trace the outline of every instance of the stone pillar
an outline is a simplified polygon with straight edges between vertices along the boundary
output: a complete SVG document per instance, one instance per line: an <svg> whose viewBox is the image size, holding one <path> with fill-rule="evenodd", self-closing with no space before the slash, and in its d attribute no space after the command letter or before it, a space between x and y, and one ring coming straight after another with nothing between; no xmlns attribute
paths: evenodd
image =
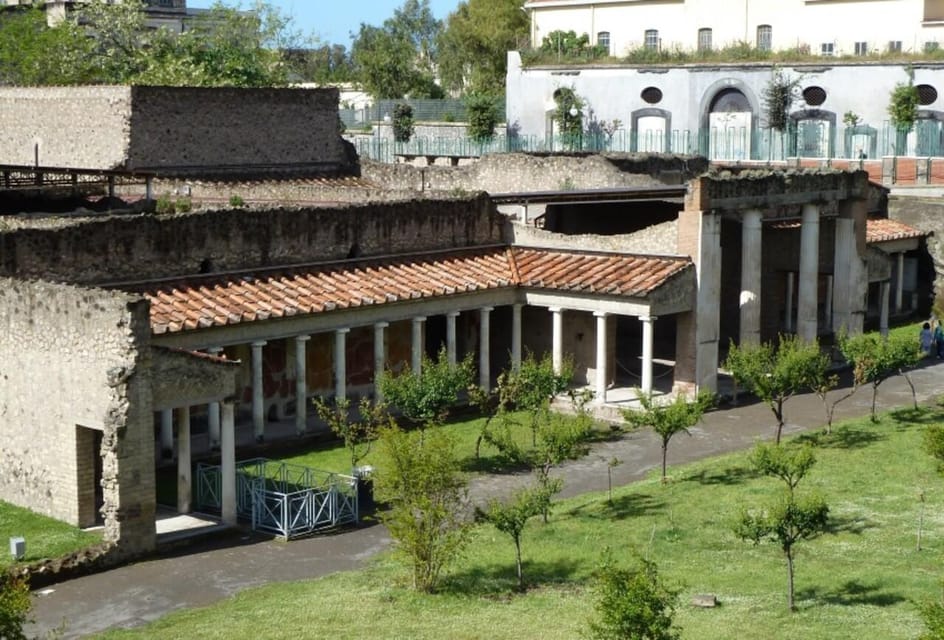
<svg viewBox="0 0 944 640"><path fill-rule="evenodd" d="M594 315L596 319L596 343L595 400L601 404L606 403L607 387L608 354L607 341L607 314L604 312L595 312Z"/></svg>
<svg viewBox="0 0 944 640"><path fill-rule="evenodd" d="M741 275L740 310L740 345L760 344L761 326L762 249L762 212L755 208L744 212L742 220Z"/></svg>
<svg viewBox="0 0 944 640"><path fill-rule="evenodd" d="M208 404L208 433L209 447L211 451L217 451L220 447L220 402L212 402ZM218 347L212 347L207 350L211 355L218 356L222 352L222 348Z"/></svg>
<svg viewBox="0 0 944 640"><path fill-rule="evenodd" d="M903 296L904 274L904 252L897 252L896 273L895 306L896 315L902 313L903 309Z"/></svg>
<svg viewBox="0 0 944 640"><path fill-rule="evenodd" d="M826 278L826 290L824 304L824 326L828 327L832 327L832 311L834 291L834 276L829 274Z"/></svg>
<svg viewBox="0 0 944 640"><path fill-rule="evenodd" d="M386 363L385 330L390 324L386 322L379 322L374 324L374 383L374 388L375 402L378 403L382 402L382 392L379 385L379 381L385 369Z"/></svg>
<svg viewBox="0 0 944 640"><path fill-rule="evenodd" d="M456 365L457 361L456 325L456 320L460 313L457 311L451 311L446 314L447 351L447 356L449 364Z"/></svg>
<svg viewBox="0 0 944 640"><path fill-rule="evenodd" d="M254 436L257 442L264 441L265 422L263 376L263 355L262 350L266 343L265 341L251 342L252 385L252 410L253 428Z"/></svg>
<svg viewBox="0 0 944 640"><path fill-rule="evenodd" d="M717 377L719 358L722 252L720 239L721 233L721 214L712 212L701 212L700 219L697 268L698 288L697 296L696 343L696 388L711 391L717 391Z"/></svg>
<svg viewBox="0 0 944 640"><path fill-rule="evenodd" d="M479 350L479 386L487 392L490 388L490 314L494 307L482 307L480 310L480 327Z"/></svg>
<svg viewBox="0 0 944 640"><path fill-rule="evenodd" d="M641 377L641 392L647 396L651 396L653 388L653 354L654 332L654 323L657 318L652 316L643 316L639 318L642 323L642 354Z"/></svg>
<svg viewBox="0 0 944 640"><path fill-rule="evenodd" d="M173 410L167 409L161 411L161 425L160 432L161 454L163 459L172 459L174 450L173 438Z"/></svg>
<svg viewBox="0 0 944 640"><path fill-rule="evenodd" d="M818 330L818 295L820 210L818 205L812 204L804 204L802 210L801 243L799 273L799 282L797 316L797 335L802 341L811 342L817 338Z"/></svg>
<svg viewBox="0 0 944 640"><path fill-rule="evenodd" d="M295 423L296 435L303 435L307 429L307 407L308 403L307 396L308 389L307 385L306 356L306 343L310 340L310 336L306 335L300 335L295 337L295 378L296 404Z"/></svg>
<svg viewBox="0 0 944 640"><path fill-rule="evenodd" d="M149 201L153 200L153 177L149 176L145 180L145 199Z"/></svg>
<svg viewBox="0 0 944 640"><path fill-rule="evenodd" d="M523 305L519 303L512 304L512 328L511 351L511 366L513 371L520 371L522 352L522 311Z"/></svg>
<svg viewBox="0 0 944 640"><path fill-rule="evenodd" d="M795 272L788 272L787 276L785 302L785 312L784 325L786 333L792 333L794 330L793 319L793 302L795 287Z"/></svg>
<svg viewBox="0 0 944 640"><path fill-rule="evenodd" d="M335 383L335 396L336 402L340 402L346 399L346 380L347 376L346 367L346 336L350 329L348 328L335 329L334 369Z"/></svg>
<svg viewBox="0 0 944 640"><path fill-rule="evenodd" d="M880 304L880 334L885 337L887 337L889 332L889 312L890 290L890 283L887 281L882 281L880 285L879 306Z"/></svg>
<svg viewBox="0 0 944 640"><path fill-rule="evenodd" d="M839 334L844 331L851 335L856 335L862 332L866 308L866 299L868 287L867 269L862 258L866 251L864 232L867 215L867 202L858 200L847 200L839 202L839 215L835 223L834 272L834 286L832 324L833 333ZM857 227L861 230L861 234L857 233Z"/></svg>
<svg viewBox="0 0 944 640"><path fill-rule="evenodd" d="M183 514L191 512L192 494L191 455L191 438L190 407L182 407L178 410L178 429L177 440L178 462L177 489L177 512Z"/></svg>
<svg viewBox="0 0 944 640"><path fill-rule="evenodd" d="M558 307L553 307L548 309L552 314L552 362L555 373L561 373L563 364L563 310Z"/></svg>
<svg viewBox="0 0 944 640"><path fill-rule="evenodd" d="M221 517L224 523L235 526L237 522L236 476L235 441L234 417L235 409L233 401L224 401L221 406Z"/></svg>
<svg viewBox="0 0 944 640"><path fill-rule="evenodd" d="M422 367L422 357L424 352L423 325L427 318L423 317L413 317L412 322L411 349L411 365L412 371L416 374L420 374Z"/></svg>

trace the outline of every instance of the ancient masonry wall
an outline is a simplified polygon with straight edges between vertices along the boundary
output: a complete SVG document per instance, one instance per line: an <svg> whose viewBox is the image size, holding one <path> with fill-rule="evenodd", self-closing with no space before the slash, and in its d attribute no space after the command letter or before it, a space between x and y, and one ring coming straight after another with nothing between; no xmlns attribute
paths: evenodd
<svg viewBox="0 0 944 640"><path fill-rule="evenodd" d="M124 282L189 274L247 269L462 247L502 242L501 218L485 196L475 198L378 203L344 207L259 210L227 210L165 216L118 215L79 222L63 221L60 226L0 231L0 275L35 277L81 283Z"/></svg>
<svg viewBox="0 0 944 640"><path fill-rule="evenodd" d="M102 86L84 87L0 88L0 155L4 163L104 170L156 170L160 171L241 168L305 165L316 165L333 171L345 167L349 161L339 132L336 89L255 89Z"/></svg>
<svg viewBox="0 0 944 640"><path fill-rule="evenodd" d="M96 458L101 456L101 510L105 523L105 538L129 553L148 549L154 545L154 462L149 363L147 303L136 296L37 281L0 279L0 376L3 392L0 396L0 498L81 527L95 523ZM96 432L100 433L101 447L95 451Z"/></svg>

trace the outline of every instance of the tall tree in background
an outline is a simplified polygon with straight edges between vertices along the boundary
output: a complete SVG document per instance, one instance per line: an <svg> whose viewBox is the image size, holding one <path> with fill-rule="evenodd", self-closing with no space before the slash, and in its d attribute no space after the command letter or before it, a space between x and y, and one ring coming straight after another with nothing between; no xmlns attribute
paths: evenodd
<svg viewBox="0 0 944 640"><path fill-rule="evenodd" d="M441 28L441 23L432 16L428 0L407 0L380 28L362 23L352 45L351 56L357 77L366 91L378 99L394 99L406 97L442 97L442 91L435 82L436 54L436 36Z"/></svg>
<svg viewBox="0 0 944 640"><path fill-rule="evenodd" d="M352 82L354 78L354 69L350 53L343 44L325 44L316 40L303 48L295 48L285 51L285 62L288 68L289 75L294 79L304 82L314 82L320 84L338 84Z"/></svg>
<svg viewBox="0 0 944 640"><path fill-rule="evenodd" d="M529 32L529 19L523 8L525 0L464 0L448 18L439 43L439 72L443 85L449 90L467 94L472 93L499 95L504 93L507 51L518 49L526 42Z"/></svg>
<svg viewBox="0 0 944 640"><path fill-rule="evenodd" d="M0 12L0 84L11 85L65 85L89 82L93 77L93 68L89 63L89 54L91 42L75 24L67 21L50 28L46 23L45 14L40 8L25 8Z"/></svg>

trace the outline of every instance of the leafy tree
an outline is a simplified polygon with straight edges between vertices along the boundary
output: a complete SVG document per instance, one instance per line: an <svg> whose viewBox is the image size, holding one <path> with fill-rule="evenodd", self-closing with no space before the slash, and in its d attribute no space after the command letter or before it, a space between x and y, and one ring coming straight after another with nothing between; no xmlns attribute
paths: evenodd
<svg viewBox="0 0 944 640"><path fill-rule="evenodd" d="M580 58L594 59L605 55L607 51L605 47L595 46L590 45L589 35L585 33L579 35L574 31L554 30L543 38L540 49L543 54L556 56L558 60Z"/></svg>
<svg viewBox="0 0 944 640"><path fill-rule="evenodd" d="M397 142L406 143L412 138L414 131L413 109L410 105L403 103L399 103L394 106L393 123L393 130L394 138Z"/></svg>
<svg viewBox="0 0 944 640"><path fill-rule="evenodd" d="M914 69L909 65L906 69L908 79L907 83L897 83L891 93L887 110L891 120L896 128L896 152L900 155L905 153L907 135L913 129L918 113L919 97L917 89L914 84Z"/></svg>
<svg viewBox="0 0 944 640"><path fill-rule="evenodd" d="M758 544L763 540L769 539L779 544L786 558L788 585L788 606L791 611L795 610L794 597L794 547L796 543L816 537L825 530L828 523L828 507L821 497L816 495L798 500L795 489L816 461L810 446L788 449L780 445L761 445L754 450L751 460L755 468L766 475L782 479L786 489L778 501L762 510L752 512L746 509L742 511L734 527L735 534L742 539Z"/></svg>
<svg viewBox="0 0 944 640"><path fill-rule="evenodd" d="M714 399L710 393L701 393L692 402L683 395L678 395L673 402L666 404L658 404L650 395L639 392L637 396L642 410L625 409L621 412L628 424L636 428L649 426L661 438L662 466L662 483L666 482L667 449L670 441L678 433L689 433L688 429L699 422L704 412L712 406Z"/></svg>
<svg viewBox="0 0 944 640"><path fill-rule="evenodd" d="M524 583L521 556L521 540L523 532L528 520L535 516L546 512L549 506L551 495L546 486L539 486L525 488L515 493L510 501L506 503L496 500L490 501L485 509L477 509L477 516L492 524L497 530L510 536L515 546L516 558L516 572L519 590L524 590Z"/></svg>
<svg viewBox="0 0 944 640"><path fill-rule="evenodd" d="M449 363L445 350L439 352L436 362L424 357L420 374L407 370L399 374L384 372L378 381L383 396L389 405L396 408L408 419L422 425L438 424L444 420L449 408L457 402L460 393L470 385L472 379L473 363L471 354L455 367Z"/></svg>
<svg viewBox="0 0 944 640"><path fill-rule="evenodd" d="M380 516L396 543L398 551L412 569L413 588L428 592L434 589L444 567L460 553L468 538L468 523L464 515L467 481L460 470L453 440L441 429L405 432L394 426L382 429L379 441L381 456L374 478L375 496L390 506Z"/></svg>
<svg viewBox="0 0 944 640"><path fill-rule="evenodd" d="M341 44L323 44L316 42L306 47L290 49L284 52L285 60L289 74L303 81L310 81L320 84L340 84L354 81L354 69L350 54L346 47Z"/></svg>
<svg viewBox="0 0 944 640"><path fill-rule="evenodd" d="M792 78L785 73L780 68L774 67L771 73L771 78L765 86L762 93L763 104L767 121L769 127L781 134L788 129L789 121L789 114L793 104L798 95L801 78ZM781 154L785 153L783 148L784 142L781 135Z"/></svg>
<svg viewBox="0 0 944 640"><path fill-rule="evenodd" d="M31 607L29 585L27 579L10 572L0 572L0 638L7 640L26 640L27 636L23 633L23 626L30 621L29 614Z"/></svg>
<svg viewBox="0 0 944 640"><path fill-rule="evenodd" d="M906 370L913 368L923 357L918 344L902 334L884 337L876 333L869 333L850 337L843 335L839 337L839 347L842 354L853 366L854 378L857 385L871 384L872 388L871 417L872 421L877 421L876 410L876 399L878 387L891 376L901 373L912 389L914 407L918 409L915 388Z"/></svg>
<svg viewBox="0 0 944 640"><path fill-rule="evenodd" d="M374 405L369 398L363 397L358 407L359 419L353 420L350 414L350 400L346 398L339 400L333 405L329 404L322 398L313 399L313 403L320 419L325 422L336 436L342 439L349 453L352 469L358 466L359 461L367 456L381 428L391 426L393 421L382 404Z"/></svg>
<svg viewBox="0 0 944 640"><path fill-rule="evenodd" d="M831 402L828 394L839 385L839 376L829 372L831 361L830 355L823 351L819 355L820 360L810 371L811 377L808 383L813 392L820 398L823 403L826 421L826 433L830 434L836 407L842 402L854 395L858 388L856 384L840 397Z"/></svg>
<svg viewBox="0 0 944 640"><path fill-rule="evenodd" d="M28 86L37 85L71 85L91 82L95 77L95 69L89 62L92 42L76 24L70 21L64 21L52 27L47 26L45 14L40 8L30 8L0 11L0 84Z"/></svg>
<svg viewBox="0 0 944 640"><path fill-rule="evenodd" d="M582 110L585 105L583 100L578 96L573 88L562 87L555 91L554 96L556 107L554 116L563 144L567 145L571 150L578 150L582 147L583 119Z"/></svg>
<svg viewBox="0 0 944 640"><path fill-rule="evenodd" d="M637 555L631 568L617 567L607 551L597 576L595 590L596 599L594 605L598 618L590 622L590 637L594 640L675 640L679 639L679 629L672 624L679 591L668 587L660 577L656 564Z"/></svg>
<svg viewBox="0 0 944 640"><path fill-rule="evenodd" d="M557 395L568 389L573 377L573 365L570 361L562 363L560 372L555 371L552 357L547 354L539 360L529 352L521 363L517 371L511 370L504 372L497 381L500 408L512 406L529 414L529 423L532 433L532 444L536 443L538 426L542 419L546 419L549 412L551 403Z"/></svg>
<svg viewBox="0 0 944 640"><path fill-rule="evenodd" d="M352 43L351 56L356 74L365 90L377 99L397 99L405 97L441 97L442 93L434 81L434 73L436 62L436 37L442 24L433 18L428 0L405 0L404 4L379 27L362 24Z"/></svg>
<svg viewBox="0 0 944 640"><path fill-rule="evenodd" d="M466 97L466 105L468 113L468 134L470 138L478 142L486 142L494 138L494 130L498 122L498 113L497 100L494 96L481 94L474 94Z"/></svg>
<svg viewBox="0 0 944 640"><path fill-rule="evenodd" d="M520 49L527 40L530 26L527 14L522 10L525 0L463 0L448 17L439 40L439 72L444 86L453 91L475 94L500 95L504 93L507 67L507 51Z"/></svg>
<svg viewBox="0 0 944 640"><path fill-rule="evenodd" d="M806 343L793 336L781 335L778 345L768 343L737 346L732 342L723 367L730 371L737 382L743 385L768 405L777 420L775 443L779 444L784 424L784 404L791 397L821 379L825 362L822 358L817 341Z"/></svg>

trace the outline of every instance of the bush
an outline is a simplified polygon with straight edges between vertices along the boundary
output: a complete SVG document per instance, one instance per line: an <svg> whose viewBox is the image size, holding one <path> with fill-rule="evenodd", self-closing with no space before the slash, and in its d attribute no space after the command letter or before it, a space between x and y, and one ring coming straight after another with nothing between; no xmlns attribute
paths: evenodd
<svg viewBox="0 0 944 640"><path fill-rule="evenodd" d="M192 200L188 197L181 197L176 200L175 207L176 211L180 213L186 213L192 211Z"/></svg>
<svg viewBox="0 0 944 640"><path fill-rule="evenodd" d="M468 112L468 134L470 138L478 142L485 142L493 138L495 127L498 121L498 111L495 97L487 95L472 95L465 100Z"/></svg>
<svg viewBox="0 0 944 640"><path fill-rule="evenodd" d="M0 573L0 638L7 640L25 640L26 637L23 632L23 626L29 621L29 612L31 608L30 593L27 579L8 573Z"/></svg>
<svg viewBox="0 0 944 640"><path fill-rule="evenodd" d="M659 577L656 564L641 557L636 558L634 565L627 569L615 566L607 553L599 572L595 589L596 601L594 606L599 619L590 622L590 637L594 640L677 640L680 632L672 627L678 591L668 588Z"/></svg>
<svg viewBox="0 0 944 640"><path fill-rule="evenodd" d="M413 109L409 104L399 103L394 106L393 123L393 131L395 141L404 143L409 141L412 137L414 133L414 126Z"/></svg>
<svg viewBox="0 0 944 640"><path fill-rule="evenodd" d="M238 208L245 206L245 202L243 198L237 194L232 194L229 199L229 204L231 207Z"/></svg>
<svg viewBox="0 0 944 640"><path fill-rule="evenodd" d="M176 209L174 204L169 195L165 194L158 197L155 206L156 213L161 214L170 214L175 213Z"/></svg>

